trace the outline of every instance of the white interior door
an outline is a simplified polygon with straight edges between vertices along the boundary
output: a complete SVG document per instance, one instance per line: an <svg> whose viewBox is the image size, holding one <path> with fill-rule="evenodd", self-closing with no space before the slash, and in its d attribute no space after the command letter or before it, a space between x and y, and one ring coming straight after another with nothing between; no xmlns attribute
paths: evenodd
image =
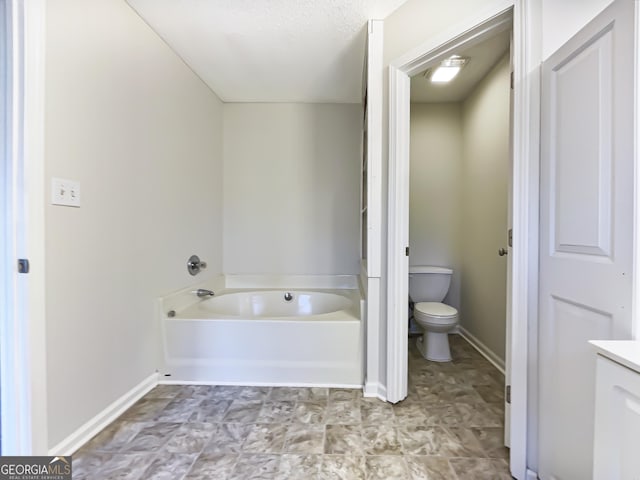
<svg viewBox="0 0 640 480"><path fill-rule="evenodd" d="M631 305L633 217L634 125L634 1L617 0L547 60L543 65L541 146L540 221L539 330L539 474L541 479L592 479L594 415L595 356L586 341L592 339L631 339Z"/></svg>

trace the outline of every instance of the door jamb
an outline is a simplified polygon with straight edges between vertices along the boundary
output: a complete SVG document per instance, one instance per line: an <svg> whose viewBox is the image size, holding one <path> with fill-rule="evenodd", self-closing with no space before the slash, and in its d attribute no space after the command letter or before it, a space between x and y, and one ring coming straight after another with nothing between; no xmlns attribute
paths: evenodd
<svg viewBox="0 0 640 480"><path fill-rule="evenodd" d="M26 305L28 309L26 339L28 358L28 370L27 383L30 395L30 423L31 431L29 447L32 455L48 455L48 440L46 336L45 241L45 194L46 190L45 171L45 62L46 38L46 0L31 0L27 2L21 2L23 10L24 46L23 58L24 78L24 129L23 133L25 220L25 255L30 259L32 269L28 276Z"/></svg>
<svg viewBox="0 0 640 480"><path fill-rule="evenodd" d="M8 119L10 178L5 179L11 195L6 211L9 223L7 261L8 291L11 295L11 305L2 326L4 333L10 332L9 343L2 345L2 366L3 381L12 381L12 389L2 389L3 411L2 432L3 436L2 455L44 455L48 453L46 367L44 241L45 214L44 161L44 88L45 0L20 1L6 0L10 29L9 62L11 62L9 88L11 111ZM28 275L17 274L16 258L28 258L32 269Z"/></svg>
<svg viewBox="0 0 640 480"><path fill-rule="evenodd" d="M634 184L633 188L634 218L633 259L632 292L632 330L631 335L634 340L640 341L640 230L640 167L639 163L640 157L640 64L636 61L634 67L634 74L635 78L634 87L635 91L634 114L635 127L634 134ZM640 0L634 0L634 8L635 20L634 25L634 46L636 57L640 51Z"/></svg>

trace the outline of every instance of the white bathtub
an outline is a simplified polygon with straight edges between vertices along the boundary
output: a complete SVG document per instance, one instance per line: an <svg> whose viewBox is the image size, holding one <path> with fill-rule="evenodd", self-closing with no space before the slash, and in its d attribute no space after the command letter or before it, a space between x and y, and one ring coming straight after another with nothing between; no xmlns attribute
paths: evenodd
<svg viewBox="0 0 640 480"><path fill-rule="evenodd" d="M304 291L281 289L283 290L249 290L227 291L199 302L180 313L180 317L192 319L223 318L246 319L255 320L259 319L302 320L306 318L324 316L326 320L330 314L347 311L353 313L358 301L351 292L331 291ZM332 316L337 319L344 319L344 314ZM291 295L291 301L284 298L286 294Z"/></svg>
<svg viewBox="0 0 640 480"><path fill-rule="evenodd" d="M253 385L324 386L361 387L363 379L363 332L361 316L361 296L358 288L328 289L294 288L254 289L222 289L213 297L199 299L189 292L171 301L170 297L162 300L162 333L164 349L163 379L170 383L199 383ZM284 297L288 292L292 297L289 302Z"/></svg>

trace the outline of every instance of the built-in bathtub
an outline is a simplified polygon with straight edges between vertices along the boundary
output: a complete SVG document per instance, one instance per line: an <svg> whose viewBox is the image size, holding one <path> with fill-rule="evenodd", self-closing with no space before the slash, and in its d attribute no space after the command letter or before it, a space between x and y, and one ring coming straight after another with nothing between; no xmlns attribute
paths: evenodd
<svg viewBox="0 0 640 480"><path fill-rule="evenodd" d="M205 285L196 288L208 288L216 292L214 297L199 298L191 292L192 288L161 299L161 327L164 355L162 373L164 381L180 383L192 383L309 386L328 386L361 387L363 379L363 357L362 296L356 279L351 277L294 278L272 282L276 288L265 287L270 281L257 277L227 279L223 288L211 288Z"/></svg>

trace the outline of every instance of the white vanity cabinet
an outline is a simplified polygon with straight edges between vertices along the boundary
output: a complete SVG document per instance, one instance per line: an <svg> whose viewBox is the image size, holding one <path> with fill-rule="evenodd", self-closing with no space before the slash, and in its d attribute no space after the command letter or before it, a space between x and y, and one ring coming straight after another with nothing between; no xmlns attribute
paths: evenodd
<svg viewBox="0 0 640 480"><path fill-rule="evenodd" d="M594 459L593 480L640 480L640 341L593 341L597 354L596 391L594 446Z"/></svg>

